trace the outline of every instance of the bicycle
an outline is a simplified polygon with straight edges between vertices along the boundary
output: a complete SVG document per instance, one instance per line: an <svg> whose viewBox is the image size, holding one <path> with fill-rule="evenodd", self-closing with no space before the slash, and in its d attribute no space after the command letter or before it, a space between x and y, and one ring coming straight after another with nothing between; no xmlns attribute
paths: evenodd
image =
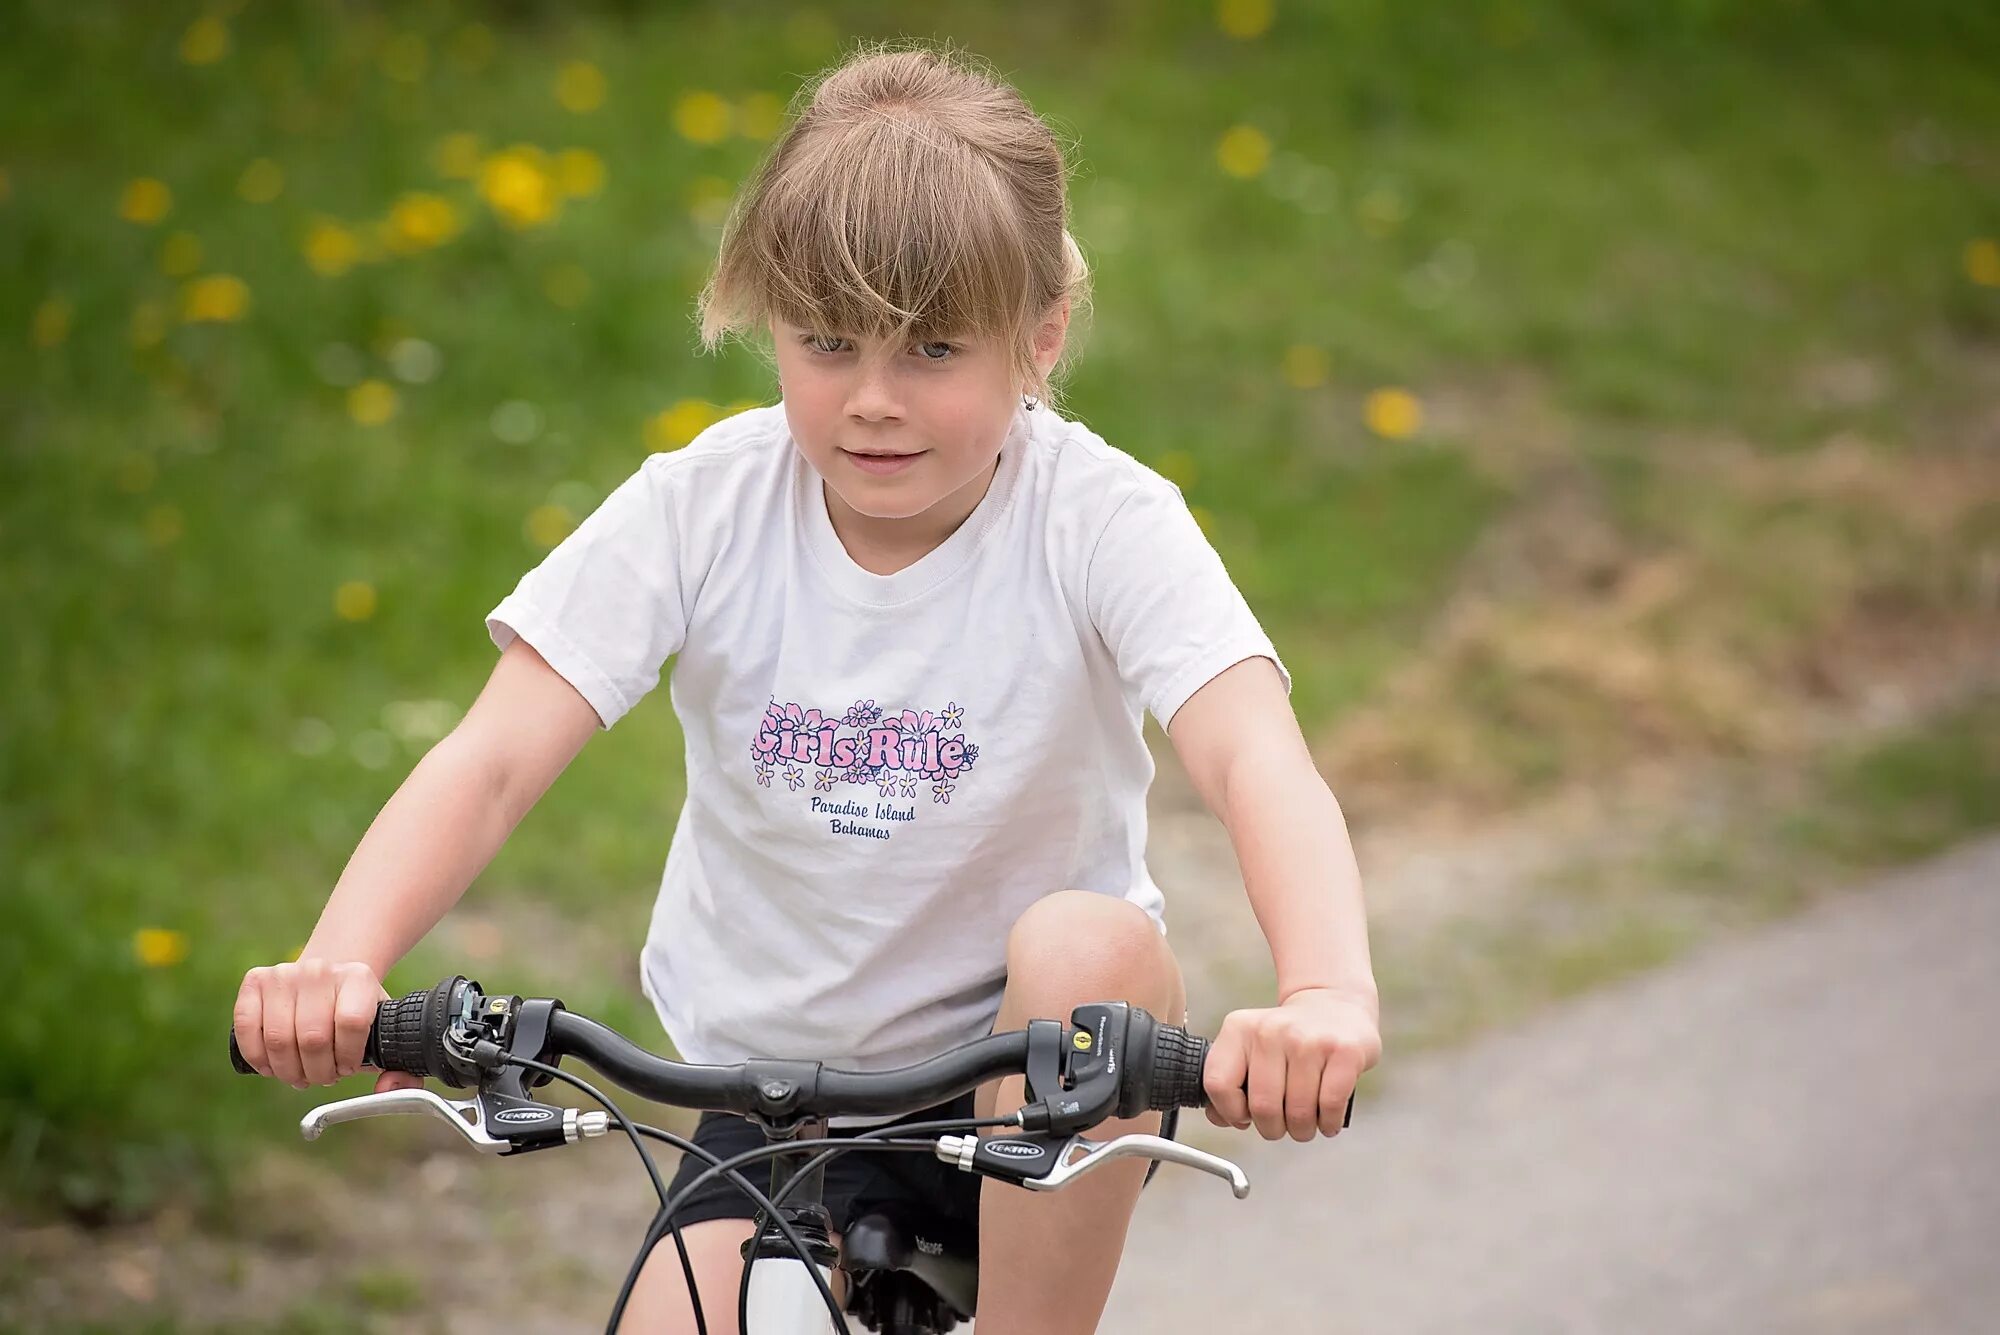
<svg viewBox="0 0 2000 1335"><path fill-rule="evenodd" d="M366 1065L433 1078L476 1095L456 1103L426 1088L373 1093L314 1107L300 1122L303 1138L314 1141L331 1125L377 1115L437 1115L475 1150L503 1156L539 1151L605 1135L614 1121L633 1142L661 1202L632 1262L606 1328L615 1335L638 1275L658 1242L674 1237L701 1333L708 1330L687 1253L672 1219L683 1198L719 1175L760 1207L738 1293L739 1328L747 1335L851 1335L848 1314L881 1335L942 1335L973 1315L977 1256L919 1247L893 1219L871 1214L851 1222L838 1256L821 1196L824 1165L839 1153L927 1152L960 1169L1030 1190L1055 1191L1114 1158L1140 1157L1192 1167L1226 1179L1239 1200L1249 1195L1249 1180L1235 1163L1159 1136L1134 1134L1094 1143L1080 1133L1110 1117L1205 1106L1202 1077L1209 1042L1122 1002L1076 1007L1068 1024L1039 1018L1021 1030L992 1034L911 1066L871 1073L842 1071L808 1060L754 1059L733 1065L693 1065L659 1057L555 999L486 994L479 983L457 974L432 988L380 1003L366 1044ZM594 1085L558 1068L564 1056L577 1057L632 1094L669 1105L744 1115L764 1131L765 1147L722 1160L675 1134L633 1122ZM1025 1075L1028 1102L1008 1117L905 1123L838 1139L824 1135L826 1117L901 1116L967 1093L988 1079ZM686 1188L670 1197L641 1135L672 1145L710 1165ZM560 1078L604 1106L597 1111L537 1103L529 1092ZM769 1160L769 1192L760 1191L741 1170ZM830 1288L836 1260L850 1277L845 1308ZM254 1075L231 1032L230 1053L236 1071ZM1021 1135L980 1136L989 1127L1017 1128Z"/></svg>

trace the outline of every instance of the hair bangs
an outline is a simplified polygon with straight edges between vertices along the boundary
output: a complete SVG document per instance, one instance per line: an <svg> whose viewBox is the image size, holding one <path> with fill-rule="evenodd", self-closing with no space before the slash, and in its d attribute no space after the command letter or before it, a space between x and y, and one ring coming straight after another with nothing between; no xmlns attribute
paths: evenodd
<svg viewBox="0 0 2000 1335"><path fill-rule="evenodd" d="M927 135L911 117L886 117L828 145L832 150L778 178L765 201L759 245L766 312L791 324L830 334L895 340L1004 335L1020 328L1028 308L1029 268L1002 184L963 146Z"/></svg>

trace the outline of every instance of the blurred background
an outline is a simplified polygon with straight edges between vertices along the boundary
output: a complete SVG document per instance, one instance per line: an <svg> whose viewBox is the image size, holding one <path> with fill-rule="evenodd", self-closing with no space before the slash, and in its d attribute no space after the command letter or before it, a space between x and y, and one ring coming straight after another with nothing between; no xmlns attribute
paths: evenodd
<svg viewBox="0 0 2000 1335"><path fill-rule="evenodd" d="M471 1164L444 1129L377 1121L304 1147L296 1118L324 1097L230 1074L222 1041L243 971L294 955L373 813L469 703L495 658L480 617L639 462L777 390L752 354L698 355L691 312L732 194L780 128L792 92L860 37L944 38L993 61L1073 146L1073 229L1097 274L1067 411L1178 482L1297 675L1296 707L1363 850L1391 1061L1444 1054L2000 825L2000 10L1977 1L1733 0L1026 4L116 3L16 0L0 17L0 895L0 1325L41 1331L456 1330L482 1310L543 1330L599 1328L646 1215L644 1182L616 1148ZM580 756L457 909L387 981L397 993L464 971L498 990L550 995L660 1045L635 962L681 791L678 733L663 691ZM1155 851L1201 1024L1270 999L1270 969L1220 831L1167 764L1155 797Z"/></svg>

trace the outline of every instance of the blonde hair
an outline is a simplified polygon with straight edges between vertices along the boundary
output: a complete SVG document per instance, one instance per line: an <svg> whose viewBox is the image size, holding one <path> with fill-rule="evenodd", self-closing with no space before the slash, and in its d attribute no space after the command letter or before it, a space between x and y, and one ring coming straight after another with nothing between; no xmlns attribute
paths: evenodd
<svg viewBox="0 0 2000 1335"><path fill-rule="evenodd" d="M790 122L735 201L725 222L717 259L697 302L701 344L711 352L729 332L762 332L771 319L820 332L888 339L899 345L971 333L1001 339L1019 387L1051 403L1055 370L1044 376L1033 361L1033 332L1065 297L1071 301L1071 337L1058 364L1066 366L1089 294L1090 269L1068 229L1066 157L1052 130L1012 87L982 63L947 49L866 42L798 90L787 113Z"/></svg>

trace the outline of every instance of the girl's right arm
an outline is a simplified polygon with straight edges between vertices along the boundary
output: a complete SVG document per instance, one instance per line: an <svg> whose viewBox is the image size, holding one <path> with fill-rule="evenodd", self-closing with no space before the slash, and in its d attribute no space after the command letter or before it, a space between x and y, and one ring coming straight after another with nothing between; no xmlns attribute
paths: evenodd
<svg viewBox="0 0 2000 1335"><path fill-rule="evenodd" d="M377 816L353 854L297 961L250 969L235 1001L234 1029L243 1057L253 1067L302 1089L350 1074L359 1067L378 1001L388 998L380 980L454 905L513 829L600 726L598 713L524 640L516 639L503 652L482 692L459 725L425 755ZM377 1080L377 1090L421 1085L416 1076L387 1072Z"/></svg>

